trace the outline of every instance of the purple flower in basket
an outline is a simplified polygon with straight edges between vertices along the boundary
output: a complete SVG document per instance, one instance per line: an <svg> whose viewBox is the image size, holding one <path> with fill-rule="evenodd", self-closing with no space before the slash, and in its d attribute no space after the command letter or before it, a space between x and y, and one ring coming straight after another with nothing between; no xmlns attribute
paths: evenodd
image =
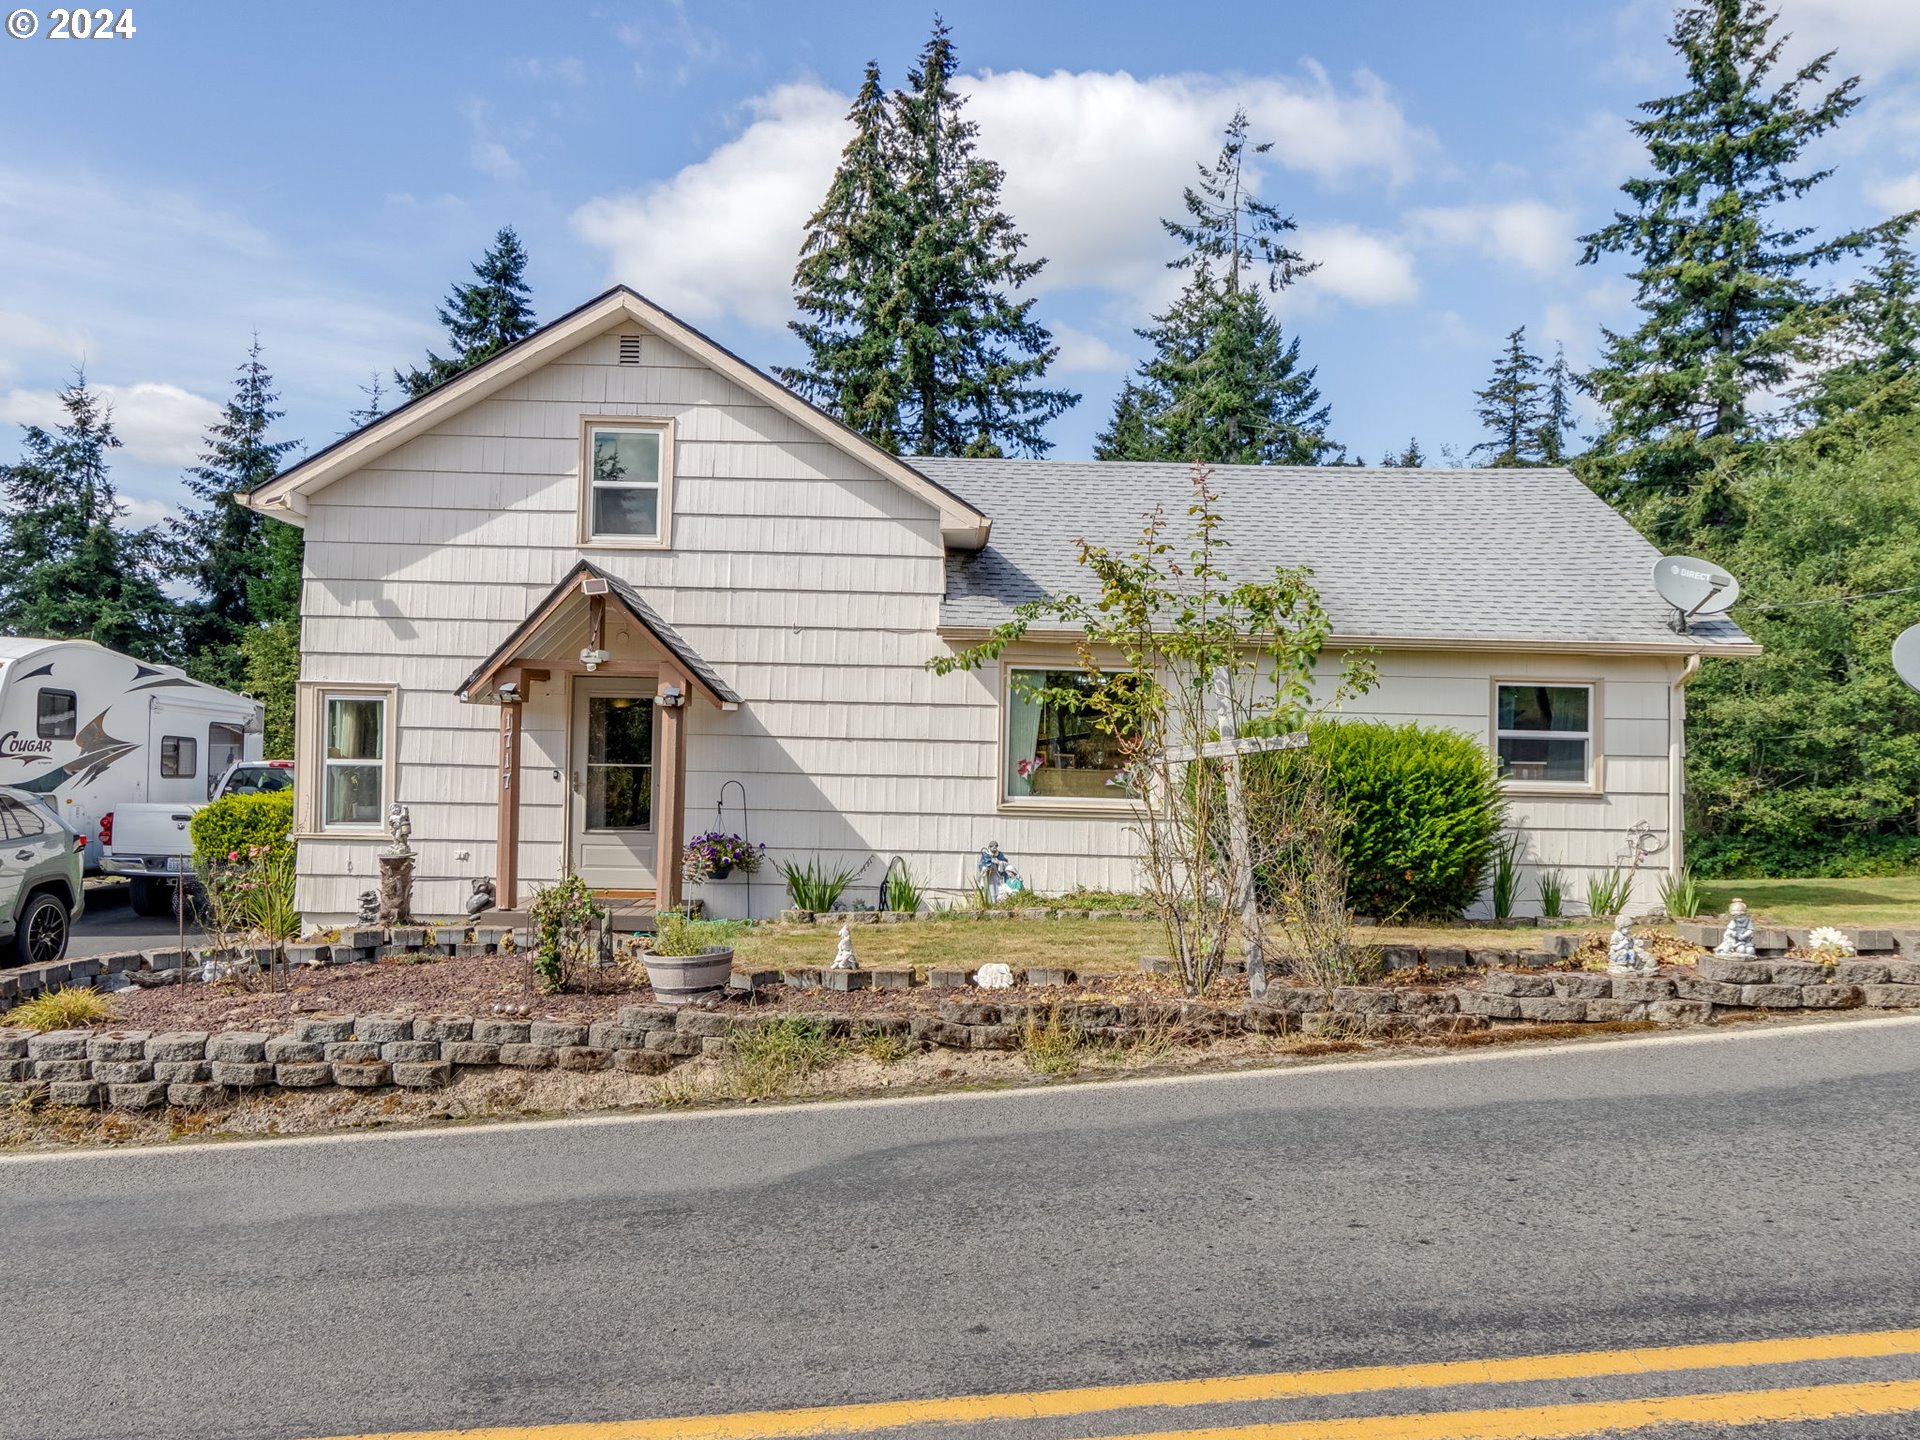
<svg viewBox="0 0 1920 1440"><path fill-rule="evenodd" d="M682 857L683 877L688 884L700 884L712 879L725 879L736 868L748 875L756 873L767 848L762 844L753 844L737 835L713 831L694 836L685 845Z"/></svg>

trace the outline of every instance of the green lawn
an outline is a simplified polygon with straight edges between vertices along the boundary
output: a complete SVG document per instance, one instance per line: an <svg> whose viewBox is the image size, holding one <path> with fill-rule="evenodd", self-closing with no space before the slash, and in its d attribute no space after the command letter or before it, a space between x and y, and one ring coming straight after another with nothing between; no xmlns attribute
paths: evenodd
<svg viewBox="0 0 1920 1440"><path fill-rule="evenodd" d="M1920 925L1920 875L1830 879L1750 879L1706 882L1703 915L1723 915L1732 897L1744 898L1755 916L1791 926L1830 924Z"/></svg>

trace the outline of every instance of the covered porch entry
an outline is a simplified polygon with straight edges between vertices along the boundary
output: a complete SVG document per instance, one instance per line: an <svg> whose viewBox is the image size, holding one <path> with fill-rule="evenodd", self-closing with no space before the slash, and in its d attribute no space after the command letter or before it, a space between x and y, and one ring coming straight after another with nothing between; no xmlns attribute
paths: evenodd
<svg viewBox="0 0 1920 1440"><path fill-rule="evenodd" d="M563 719L565 821L559 866L541 866L548 873L576 872L610 907L636 917L681 904L680 857L684 844L687 707L693 701L736 710L740 699L630 585L582 559L531 611L526 618L458 689L462 701L499 706L499 768L495 892L498 910L516 913L532 893L521 881L522 756L527 702L537 684L559 694Z"/></svg>

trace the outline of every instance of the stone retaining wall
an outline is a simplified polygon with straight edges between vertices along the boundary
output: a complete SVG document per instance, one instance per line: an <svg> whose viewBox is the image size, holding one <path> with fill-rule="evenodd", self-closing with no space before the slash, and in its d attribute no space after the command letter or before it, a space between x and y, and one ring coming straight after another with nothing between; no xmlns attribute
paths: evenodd
<svg viewBox="0 0 1920 1440"><path fill-rule="evenodd" d="M1702 1024L1727 1011L1920 1007L1920 959L1876 957L1843 961L1831 971L1817 963L1781 958L1734 959L1710 956L1650 978L1572 971L1490 970L1469 983L1425 986L1275 987L1260 1001L1229 1008L1190 1002L1023 999L1018 992L965 991L911 1016L812 1011L839 1034L891 1034L932 1047L971 1050L1017 1050L1029 1025L1057 1022L1092 1040L1125 1043L1158 1026L1190 1041L1235 1034L1357 1036L1455 1033L1514 1025L1645 1022L1663 1025ZM663 1074L680 1060L722 1052L739 1027L774 1023L795 1012L770 1009L748 1014L633 1004L594 1024L436 1015L331 1015L300 1019L286 1032L0 1031L0 1101L143 1109L159 1106L202 1107L264 1090L436 1088L467 1070L490 1067ZM1048 979L1071 984L1071 972L1054 970Z"/></svg>

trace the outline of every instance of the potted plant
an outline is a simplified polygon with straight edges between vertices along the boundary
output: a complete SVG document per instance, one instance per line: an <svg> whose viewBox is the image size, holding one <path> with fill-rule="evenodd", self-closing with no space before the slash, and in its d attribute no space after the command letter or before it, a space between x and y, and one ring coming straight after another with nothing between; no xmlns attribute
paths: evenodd
<svg viewBox="0 0 1920 1440"><path fill-rule="evenodd" d="M657 1001L667 1005L678 1005L703 994L720 991L726 984L733 965L733 948L708 944L704 925L674 911L657 915L652 948L642 958Z"/></svg>
<svg viewBox="0 0 1920 1440"><path fill-rule="evenodd" d="M695 884L726 878L737 868L744 875L757 873L766 846L751 844L741 836L716 831L701 833L687 842L682 855L683 876L687 884Z"/></svg>

